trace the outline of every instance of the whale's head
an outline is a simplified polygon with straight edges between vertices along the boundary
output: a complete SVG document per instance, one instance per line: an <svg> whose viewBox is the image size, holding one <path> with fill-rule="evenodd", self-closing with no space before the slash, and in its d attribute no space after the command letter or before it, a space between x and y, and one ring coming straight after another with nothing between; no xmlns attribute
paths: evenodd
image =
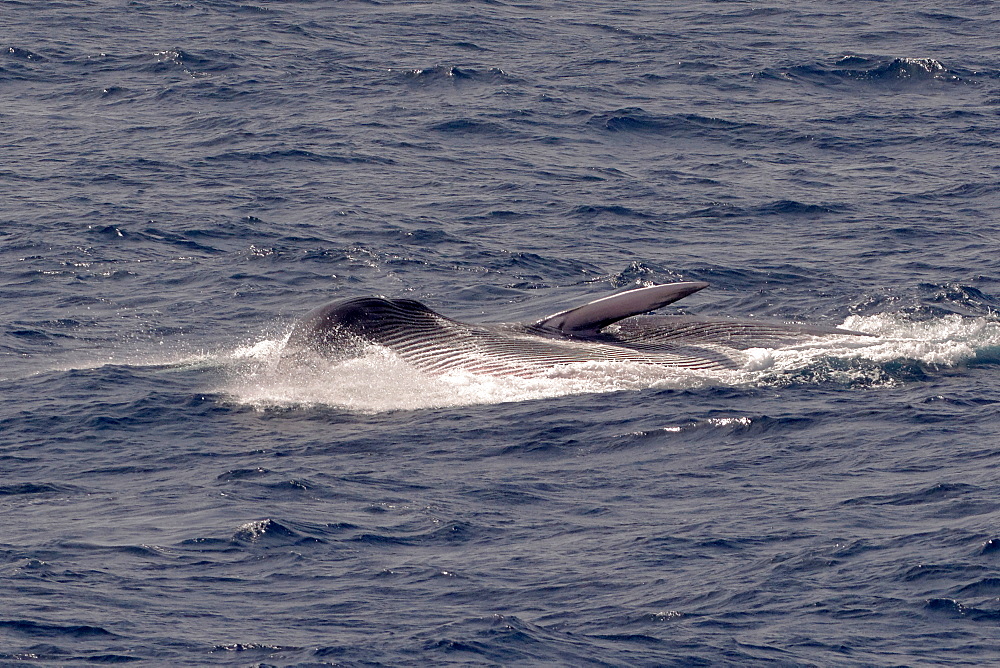
<svg viewBox="0 0 1000 668"><path fill-rule="evenodd" d="M344 359L362 355L366 346L380 343L384 337L399 329L401 325L411 325L438 315L419 302L406 299L387 299L379 297L363 297L334 302L317 308L303 316L295 325L285 346L283 357L298 356L304 353L317 353L327 359Z"/></svg>

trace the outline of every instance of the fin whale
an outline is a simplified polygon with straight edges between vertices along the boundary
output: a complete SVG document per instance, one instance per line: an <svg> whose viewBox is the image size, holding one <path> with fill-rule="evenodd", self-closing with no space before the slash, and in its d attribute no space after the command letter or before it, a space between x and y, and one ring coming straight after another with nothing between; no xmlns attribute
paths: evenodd
<svg viewBox="0 0 1000 668"><path fill-rule="evenodd" d="M870 336L838 328L686 316L644 315L707 287L705 282L682 282L632 289L545 317L531 324L469 324L450 319L413 300L366 297L336 301L313 310L296 322L284 347L283 358L299 359L305 353L317 353L327 358L344 359L361 355L373 345L387 348L413 366L431 374L458 370L492 375L541 376L560 365L584 362L628 362L691 369L734 369L740 367L740 351L755 347L777 347L794 344L812 337L836 335Z"/></svg>

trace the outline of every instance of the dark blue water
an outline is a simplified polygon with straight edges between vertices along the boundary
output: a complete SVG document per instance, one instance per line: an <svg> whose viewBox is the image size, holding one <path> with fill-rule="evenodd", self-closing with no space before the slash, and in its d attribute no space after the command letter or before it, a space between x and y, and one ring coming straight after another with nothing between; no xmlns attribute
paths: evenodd
<svg viewBox="0 0 1000 668"><path fill-rule="evenodd" d="M1000 662L1000 203L1000 16L993 2L930 3L563 2L127 2L48 0L0 3L0 663L21 666L137 662L153 665L985 665ZM751 352L741 370L711 373L610 364L563 368L534 381L463 375L429 378L384 353L291 375L273 364L294 317L333 299L376 294L417 299L450 316L476 322L529 321L620 289L677 280L712 283L673 311L845 325L880 337Z"/></svg>

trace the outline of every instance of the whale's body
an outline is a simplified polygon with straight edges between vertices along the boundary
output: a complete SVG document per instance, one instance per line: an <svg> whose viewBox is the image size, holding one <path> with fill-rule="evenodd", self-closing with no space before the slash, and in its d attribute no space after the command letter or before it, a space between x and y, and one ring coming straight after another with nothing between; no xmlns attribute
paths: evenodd
<svg viewBox="0 0 1000 668"><path fill-rule="evenodd" d="M532 324L469 324L450 319L413 300L366 297L334 302L311 311L297 322L286 344L285 355L294 357L311 351L336 360L362 355L373 346L385 347L413 366L429 373L445 373L457 370L491 375L542 376L561 365L589 362L625 362L691 369L735 369L741 365L741 351L757 347L773 348L798 343L814 336L865 335L847 330L791 324L679 316L641 315L707 287L706 283L688 282L653 286L627 291L549 316Z"/></svg>

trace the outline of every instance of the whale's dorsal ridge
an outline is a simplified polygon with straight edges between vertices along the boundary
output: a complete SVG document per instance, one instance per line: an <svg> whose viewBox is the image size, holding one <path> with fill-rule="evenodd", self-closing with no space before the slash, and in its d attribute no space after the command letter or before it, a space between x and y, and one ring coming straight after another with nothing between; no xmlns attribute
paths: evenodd
<svg viewBox="0 0 1000 668"><path fill-rule="evenodd" d="M626 318L655 310L709 286L704 282L679 282L635 289L595 300L581 306L551 315L536 322L535 326L573 336L588 336L596 334L604 327Z"/></svg>

